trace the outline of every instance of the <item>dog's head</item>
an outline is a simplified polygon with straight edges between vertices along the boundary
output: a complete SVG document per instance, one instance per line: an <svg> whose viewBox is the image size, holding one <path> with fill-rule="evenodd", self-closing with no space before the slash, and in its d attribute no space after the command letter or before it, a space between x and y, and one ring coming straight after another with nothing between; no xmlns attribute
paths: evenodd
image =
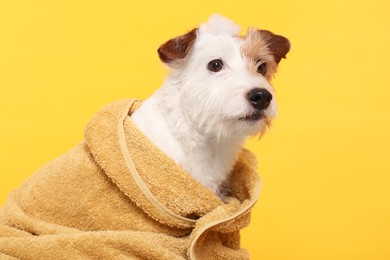
<svg viewBox="0 0 390 260"><path fill-rule="evenodd" d="M173 69L170 80L179 83L180 89L180 106L183 111L192 122L194 126L205 134L215 134L218 138L250 135L261 133L270 125L271 121L276 115L277 107L274 95L274 89L269 82L274 74L281 59L285 57L290 48L290 42L284 37L265 30L249 29L245 36L239 36L241 28L228 19L218 15L212 15L206 23L195 29L183 35L170 40L163 44L157 51L161 60Z"/></svg>

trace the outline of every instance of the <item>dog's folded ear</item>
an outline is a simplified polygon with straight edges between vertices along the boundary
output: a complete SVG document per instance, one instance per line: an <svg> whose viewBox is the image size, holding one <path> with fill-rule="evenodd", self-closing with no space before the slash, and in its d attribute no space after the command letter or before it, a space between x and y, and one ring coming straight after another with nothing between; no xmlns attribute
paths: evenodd
<svg viewBox="0 0 390 260"><path fill-rule="evenodd" d="M190 50L191 47L195 41L197 36L197 28L196 28L191 31L185 34L169 40L165 43L160 46L158 50L158 53L161 61L168 64L173 62L177 60L184 59L187 55Z"/></svg>
<svg viewBox="0 0 390 260"><path fill-rule="evenodd" d="M277 35L269 31L265 30L258 30L258 31L261 35L262 39L263 39L267 42L268 48L273 56L276 63L280 62L282 58L286 58L286 55L289 51L291 46L290 41L286 38L280 35Z"/></svg>

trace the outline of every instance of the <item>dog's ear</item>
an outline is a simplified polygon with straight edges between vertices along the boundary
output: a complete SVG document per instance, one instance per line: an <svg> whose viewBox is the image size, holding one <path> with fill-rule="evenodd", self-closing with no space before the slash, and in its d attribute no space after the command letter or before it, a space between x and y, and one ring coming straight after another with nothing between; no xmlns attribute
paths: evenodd
<svg viewBox="0 0 390 260"><path fill-rule="evenodd" d="M275 62L278 63L280 62L282 58L286 58L286 55L289 51L291 46L290 41L286 38L280 35L277 35L269 31L265 30L259 30L257 31L261 34L262 40L263 38L266 42L269 50L274 57Z"/></svg>
<svg viewBox="0 0 390 260"><path fill-rule="evenodd" d="M174 61L182 59L186 57L191 47L195 41L197 36L197 28L196 28L191 31L185 34L169 40L158 48L158 53L161 61L165 63L170 63Z"/></svg>

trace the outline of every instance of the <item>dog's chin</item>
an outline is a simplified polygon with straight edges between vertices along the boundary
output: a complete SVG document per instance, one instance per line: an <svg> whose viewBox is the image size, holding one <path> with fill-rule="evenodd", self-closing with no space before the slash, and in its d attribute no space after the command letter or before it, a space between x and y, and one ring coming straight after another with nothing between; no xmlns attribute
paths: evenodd
<svg viewBox="0 0 390 260"><path fill-rule="evenodd" d="M254 136L258 135L262 136L265 132L271 125L272 118L263 111L252 111L245 114L244 113L236 115L222 116L223 120L215 124L208 126L209 131L204 132L207 133L215 133L219 138L224 137L229 138L236 137L241 138L249 136Z"/></svg>
<svg viewBox="0 0 390 260"><path fill-rule="evenodd" d="M261 119L265 118L263 111L255 111L255 112L238 117L239 122L240 121L247 122L251 124L253 124L258 123Z"/></svg>
<svg viewBox="0 0 390 260"><path fill-rule="evenodd" d="M241 126L243 126L242 123L243 123L248 127L242 127L247 129L249 135L258 135L258 133L261 137L265 132L267 129L271 127L272 119L265 114L264 111L257 111L241 116L238 117L238 121L241 122Z"/></svg>

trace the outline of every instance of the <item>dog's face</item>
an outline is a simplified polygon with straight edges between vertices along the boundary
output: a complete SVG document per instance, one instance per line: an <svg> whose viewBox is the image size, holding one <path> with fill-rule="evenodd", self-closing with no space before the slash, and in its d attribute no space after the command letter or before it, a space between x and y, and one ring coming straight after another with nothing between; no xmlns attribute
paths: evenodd
<svg viewBox="0 0 390 260"><path fill-rule="evenodd" d="M186 34L170 40L161 46L158 51L161 60L170 66L173 70L170 80L180 81L180 100L181 108L193 125L202 133L220 138L230 138L239 137L261 133L270 125L271 121L276 115L277 107L274 95L274 90L270 83L270 79L276 71L278 63L286 55L290 48L290 43L286 38L263 30L250 29L246 36L238 36L240 28L228 19L215 15L206 23Z"/></svg>

